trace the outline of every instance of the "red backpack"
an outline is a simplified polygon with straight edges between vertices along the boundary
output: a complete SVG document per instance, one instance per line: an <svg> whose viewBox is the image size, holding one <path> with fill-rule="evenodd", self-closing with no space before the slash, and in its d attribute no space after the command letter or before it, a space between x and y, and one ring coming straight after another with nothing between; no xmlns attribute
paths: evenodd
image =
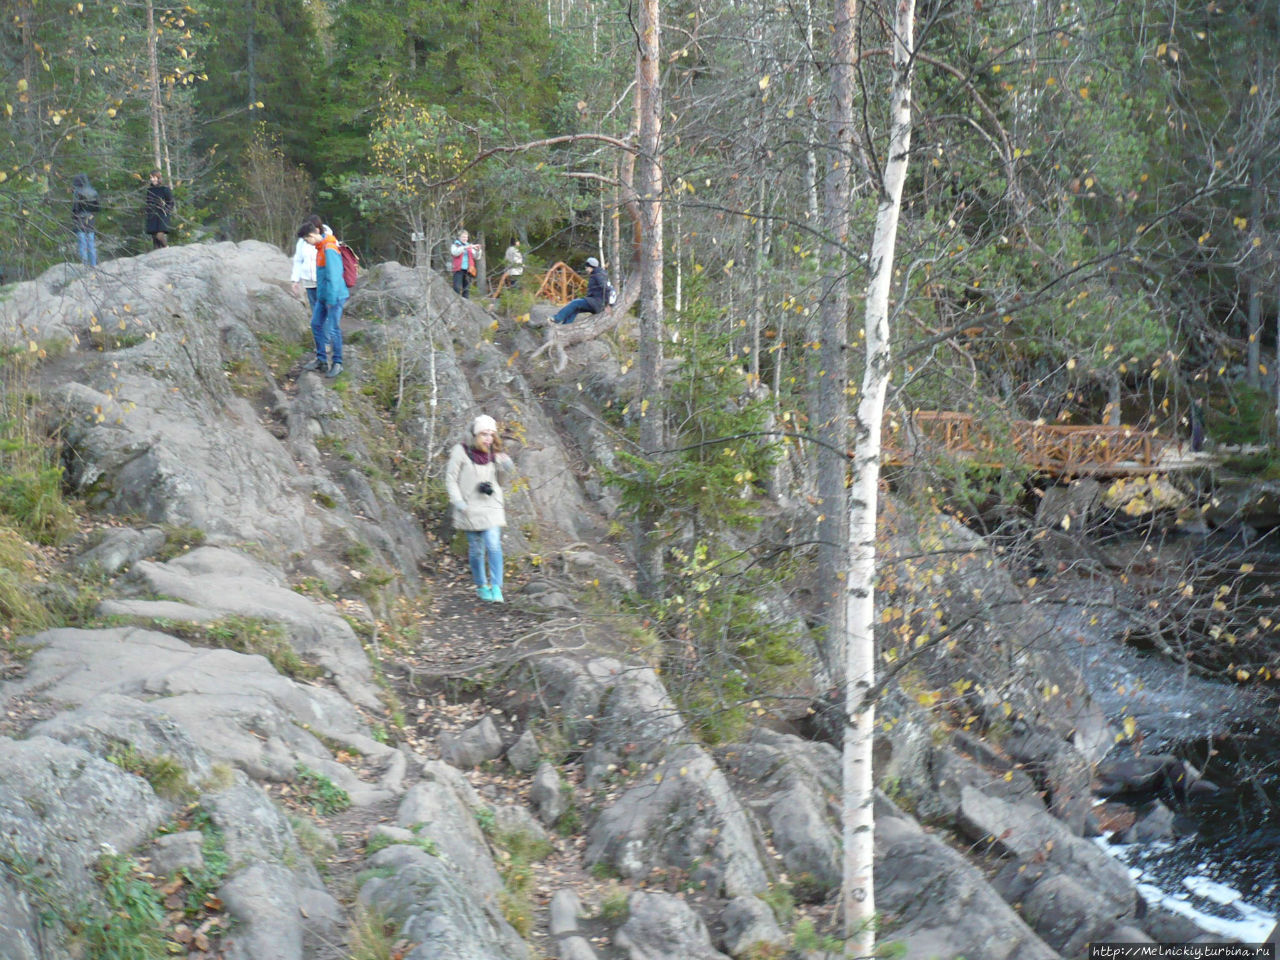
<svg viewBox="0 0 1280 960"><path fill-rule="evenodd" d="M339 240L338 247L342 259L343 279L348 289L353 289L357 282L359 273L359 260L354 250Z"/></svg>

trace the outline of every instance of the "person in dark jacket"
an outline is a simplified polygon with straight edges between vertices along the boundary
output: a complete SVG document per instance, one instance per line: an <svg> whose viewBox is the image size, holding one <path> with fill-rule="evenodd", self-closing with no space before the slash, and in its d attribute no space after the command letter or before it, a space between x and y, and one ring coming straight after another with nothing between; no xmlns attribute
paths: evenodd
<svg viewBox="0 0 1280 960"><path fill-rule="evenodd" d="M87 175L81 173L74 176L72 181L73 193L72 213L73 227L77 240L79 256L82 262L91 267L96 267L98 262L97 257L94 218L100 207L98 193L92 186Z"/></svg>
<svg viewBox="0 0 1280 960"><path fill-rule="evenodd" d="M153 170L150 175L149 182L145 197L145 213L146 217L145 230L153 239L153 248L168 247L168 235L171 229L170 220L175 210L174 196L170 188L162 183L162 174L160 170Z"/></svg>
<svg viewBox="0 0 1280 960"><path fill-rule="evenodd" d="M588 273L588 288L586 297L575 299L564 305L552 318L554 323L571 324L580 312L598 313L604 308L607 298L608 276L595 257L589 257L586 261L586 269Z"/></svg>

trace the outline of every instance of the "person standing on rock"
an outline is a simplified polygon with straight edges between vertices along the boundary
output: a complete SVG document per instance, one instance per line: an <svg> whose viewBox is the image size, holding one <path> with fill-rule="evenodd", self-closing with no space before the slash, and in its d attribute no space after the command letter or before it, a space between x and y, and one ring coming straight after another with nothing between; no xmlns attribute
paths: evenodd
<svg viewBox="0 0 1280 960"><path fill-rule="evenodd" d="M98 265L94 219L100 208L98 191L91 185L87 174L81 173L75 175L72 180L73 194L72 212L73 228L77 239L78 251L82 263L92 268Z"/></svg>
<svg viewBox="0 0 1280 960"><path fill-rule="evenodd" d="M174 196L171 189L162 183L162 172L154 169L150 175L144 202L145 218L145 232L151 236L153 241L153 249L168 247L168 235L171 229L171 219L176 208Z"/></svg>
<svg viewBox="0 0 1280 960"><path fill-rule="evenodd" d="M313 360L304 365L304 369L326 373L328 378L338 377L343 367L343 342L340 324L343 308L350 295L343 276L342 259L337 240L332 233L326 233L312 218L299 227L298 236L316 249L316 302L312 316L312 330L316 355Z"/></svg>
<svg viewBox="0 0 1280 960"><path fill-rule="evenodd" d="M464 228L452 243L450 251L452 260L453 282L453 290L465 298L469 297L470 280L477 275L477 262L480 256L480 247L470 242L468 233Z"/></svg>
<svg viewBox="0 0 1280 960"><path fill-rule="evenodd" d="M483 414L476 417L471 426L471 440L455 445L451 451L445 475L446 488L453 511L454 528L465 531L468 539L470 570L480 600L501 603L505 601L502 591L504 564L500 530L506 525L503 488L500 481L512 473L514 466L510 456L502 452L495 419Z"/></svg>
<svg viewBox="0 0 1280 960"><path fill-rule="evenodd" d="M519 238L513 238L504 254L504 262L507 279L507 286L512 289L516 288L524 270L524 258L520 246Z"/></svg>
<svg viewBox="0 0 1280 960"><path fill-rule="evenodd" d="M296 239L291 275L292 290L295 296L301 297L304 290L309 308L314 312L317 302L316 289L317 285L316 272L317 249L300 236ZM319 215L313 214L307 222L319 227L324 234L333 233L323 223Z"/></svg>

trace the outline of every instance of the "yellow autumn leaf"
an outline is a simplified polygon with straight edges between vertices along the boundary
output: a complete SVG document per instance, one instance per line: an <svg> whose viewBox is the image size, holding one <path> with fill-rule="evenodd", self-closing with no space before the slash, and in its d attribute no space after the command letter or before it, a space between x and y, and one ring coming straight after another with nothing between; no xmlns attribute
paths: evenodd
<svg viewBox="0 0 1280 960"><path fill-rule="evenodd" d="M1131 716L1126 716L1123 722L1124 731L1126 738L1131 739L1134 737L1137 731L1137 726L1135 718Z"/></svg>
<svg viewBox="0 0 1280 960"><path fill-rule="evenodd" d="M759 89L763 90L768 88L770 81L770 76L766 74L760 78L758 83Z"/></svg>
<svg viewBox="0 0 1280 960"><path fill-rule="evenodd" d="M1061 527L1065 530L1069 530L1070 526L1071 519L1069 514L1063 516L1061 523Z"/></svg>

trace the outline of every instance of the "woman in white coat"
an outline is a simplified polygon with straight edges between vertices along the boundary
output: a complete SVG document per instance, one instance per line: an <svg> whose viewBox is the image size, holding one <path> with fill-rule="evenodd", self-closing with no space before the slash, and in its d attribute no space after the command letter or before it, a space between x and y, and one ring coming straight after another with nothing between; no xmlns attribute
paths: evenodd
<svg viewBox="0 0 1280 960"><path fill-rule="evenodd" d="M453 511L454 527L467 533L470 566L478 597L485 601L503 603L503 556L500 529L506 525L504 499L501 481L511 474L513 467L512 459L501 451L496 422L492 417L481 414L472 422L470 442L456 444L451 451L445 475L446 488Z"/></svg>

